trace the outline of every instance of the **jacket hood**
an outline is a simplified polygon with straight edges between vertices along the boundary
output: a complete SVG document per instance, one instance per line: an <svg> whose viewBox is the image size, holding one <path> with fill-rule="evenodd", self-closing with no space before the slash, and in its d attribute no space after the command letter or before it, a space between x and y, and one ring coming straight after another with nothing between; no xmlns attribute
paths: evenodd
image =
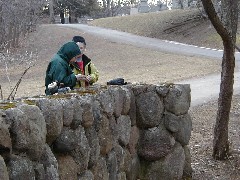
<svg viewBox="0 0 240 180"><path fill-rule="evenodd" d="M81 52L77 44L76 43L71 41L72 42L68 42L63 45L59 50L57 53L60 57L69 63L70 60L74 57L81 54Z"/></svg>

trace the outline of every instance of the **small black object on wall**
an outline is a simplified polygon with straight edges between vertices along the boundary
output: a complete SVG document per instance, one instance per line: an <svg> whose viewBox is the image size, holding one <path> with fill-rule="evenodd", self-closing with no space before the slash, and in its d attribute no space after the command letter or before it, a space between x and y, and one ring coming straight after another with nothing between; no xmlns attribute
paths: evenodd
<svg viewBox="0 0 240 180"><path fill-rule="evenodd" d="M107 82L107 85L125 85L128 83L123 81L125 80L122 78L115 78L117 79L113 79Z"/></svg>

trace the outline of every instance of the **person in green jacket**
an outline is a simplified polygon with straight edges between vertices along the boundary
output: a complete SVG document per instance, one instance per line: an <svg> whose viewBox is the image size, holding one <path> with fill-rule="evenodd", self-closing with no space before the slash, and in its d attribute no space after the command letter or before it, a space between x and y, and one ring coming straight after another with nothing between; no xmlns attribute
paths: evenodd
<svg viewBox="0 0 240 180"><path fill-rule="evenodd" d="M89 57L87 57L84 53L86 50L86 43L85 39L81 36L74 36L72 40L74 42L78 45L82 53L82 54L81 58L78 58L76 62L71 63L70 65L74 73L75 74L81 74L81 76L79 75L80 81L77 82L74 88L86 87L93 84L93 83L97 82L99 77L99 73L97 69Z"/></svg>
<svg viewBox="0 0 240 180"><path fill-rule="evenodd" d="M45 87L46 87L45 91L46 95L49 95L54 94L49 90L48 86L53 83L56 82L62 86L60 87L68 87L72 90L78 80L79 82L81 78L81 74L74 74L69 64L75 62L79 58L82 56L81 52L78 46L75 42L71 41L64 44L55 55L51 60L47 67L45 81Z"/></svg>

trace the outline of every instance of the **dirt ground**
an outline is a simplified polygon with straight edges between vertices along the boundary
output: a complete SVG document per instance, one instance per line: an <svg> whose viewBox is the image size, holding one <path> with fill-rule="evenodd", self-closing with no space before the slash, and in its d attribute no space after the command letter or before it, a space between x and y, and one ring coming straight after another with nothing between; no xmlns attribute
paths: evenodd
<svg viewBox="0 0 240 180"><path fill-rule="evenodd" d="M32 64L33 65L24 76L15 97L40 95L44 94L44 85L45 71L50 60L60 47L64 43L72 39L73 36L77 34L82 35L87 39L87 50L86 54L91 58L98 69L100 73L99 84L106 84L107 81L117 77L123 77L128 82L161 83L168 81L173 82L188 78L197 77L219 72L221 67L221 61L217 59L205 59L180 55L159 52L155 50L144 48L135 47L131 45L123 44L118 44L99 37L84 33L77 30L64 28L53 25L41 25L38 29L38 31L33 33L26 39L22 43L18 49L13 49L14 56L10 55L2 59L0 71L1 75L1 83L3 91L3 95L6 99L10 93L9 78L13 88L24 71L24 70Z"/></svg>
<svg viewBox="0 0 240 180"><path fill-rule="evenodd" d="M13 50L9 54L5 53L5 56L0 57L0 83L4 100L8 97L11 91L10 88L14 86L23 73L29 66L33 65L23 77L15 97L42 95L44 94L44 79L47 66L51 58L57 51L63 43L71 40L73 35L80 35L84 36L87 42L87 50L86 54L90 57L100 72L100 80L96 83L105 84L109 80L118 77L123 77L127 82L161 83L166 82L171 82L194 77L198 77L220 72L221 68L221 61L216 59L207 59L162 53L157 51L144 48L134 47L130 45L122 44L118 44L99 37L88 34L75 30L62 27L57 27L54 25L41 25L36 32L31 33L26 39L21 41L20 47ZM213 130L217 109L217 101L212 102L191 108L189 112L191 115L193 123L193 128L191 140L189 145L192 157L193 179L200 180L210 180L214 179L227 180L235 180L240 179L240 120L240 95L234 96L230 117L229 130L229 139L231 143L231 154L227 160L223 161L219 161L213 160L211 156L212 150ZM195 39L196 44L207 47L208 43L199 42ZM184 36L178 39L185 43L188 42L188 37L184 40ZM215 44L216 48L222 46ZM214 48L214 44L209 46ZM193 34L192 30L189 34Z"/></svg>
<svg viewBox="0 0 240 180"><path fill-rule="evenodd" d="M226 160L222 161L217 161L212 158L212 149L213 133L216 116L217 110L217 101L210 102L196 107L191 108L190 113L192 119L193 125L193 129L191 138L189 146L192 158L193 179L200 180L240 180L240 141L239 143L240 135L240 95L236 95L233 99L231 112L230 114L229 129L229 133L230 149L231 154Z"/></svg>

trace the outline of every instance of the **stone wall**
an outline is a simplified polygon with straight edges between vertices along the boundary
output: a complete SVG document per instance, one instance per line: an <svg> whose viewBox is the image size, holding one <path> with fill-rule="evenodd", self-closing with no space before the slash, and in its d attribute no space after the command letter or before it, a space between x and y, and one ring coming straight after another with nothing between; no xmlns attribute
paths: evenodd
<svg viewBox="0 0 240 180"><path fill-rule="evenodd" d="M25 98L13 103L0 103L0 180L10 179L27 180L34 179L51 180L76 180L126 180L147 179L156 180L179 179L192 176L190 152L188 146L192 127L191 118L188 113L190 102L190 85L169 85L134 85L97 87L68 94L45 97Z"/></svg>

